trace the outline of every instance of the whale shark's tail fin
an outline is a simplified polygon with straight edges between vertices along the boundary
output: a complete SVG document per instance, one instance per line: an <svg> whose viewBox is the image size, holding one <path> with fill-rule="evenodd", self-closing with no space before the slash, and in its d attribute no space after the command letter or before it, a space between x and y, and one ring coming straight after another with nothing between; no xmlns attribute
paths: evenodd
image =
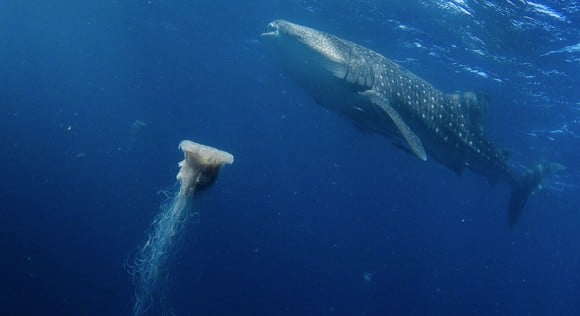
<svg viewBox="0 0 580 316"><path fill-rule="evenodd" d="M537 165L532 169L527 171L518 179L516 181L512 190L508 208L508 222L510 227L514 226L521 214L528 198L540 185L543 179L565 169L563 165L556 163L542 163Z"/></svg>

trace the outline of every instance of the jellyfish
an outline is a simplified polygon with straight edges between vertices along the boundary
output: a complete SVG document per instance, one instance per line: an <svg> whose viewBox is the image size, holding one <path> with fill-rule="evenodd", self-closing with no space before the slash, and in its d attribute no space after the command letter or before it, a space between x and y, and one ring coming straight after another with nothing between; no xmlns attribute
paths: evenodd
<svg viewBox="0 0 580 316"><path fill-rule="evenodd" d="M148 312L157 297L163 297L159 285L167 276L168 271L167 264L175 244L178 240L184 229L185 224L190 216L192 202L197 193L211 186L215 181L222 166L233 163L234 157L226 152L190 141L184 140L178 146L183 151L185 158L178 165L180 169L176 177L179 184L179 189L171 193L167 203L161 206L160 211L154 220L147 241L138 251L135 261L130 269L135 285L135 300L133 308L134 315L142 315Z"/></svg>
<svg viewBox="0 0 580 316"><path fill-rule="evenodd" d="M129 151L133 150L138 138L142 131L147 125L146 123L138 119L132 123L130 127L129 140L127 148Z"/></svg>

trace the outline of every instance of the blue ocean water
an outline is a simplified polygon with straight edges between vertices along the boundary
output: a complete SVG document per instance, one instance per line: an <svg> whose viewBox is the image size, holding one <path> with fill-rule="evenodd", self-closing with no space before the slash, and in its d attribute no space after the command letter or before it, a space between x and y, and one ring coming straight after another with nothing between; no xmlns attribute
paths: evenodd
<svg viewBox="0 0 580 316"><path fill-rule="evenodd" d="M580 160L580 2L541 0L533 1L418 0L408 1L186 1L182 0L24 1L0 1L0 219L0 315L131 315L135 291L126 265L144 241L168 189L172 190L181 154L176 147L182 139L190 139L232 152L236 162L224 168L216 184L195 202L200 219L190 222L169 267L171 271L159 310L174 315L580 315L580 214L579 210ZM532 196L518 225L508 229L505 207L510 193L507 186L490 187L486 180L469 172L459 177L434 162L423 162L394 147L386 139L358 130L352 123L318 106L298 85L285 76L258 39L268 22L281 18L317 28L377 50L447 92L476 90L492 97L485 124L487 134L500 147L509 149L511 161L520 168L543 160L563 163L567 170L547 180L543 189Z"/></svg>

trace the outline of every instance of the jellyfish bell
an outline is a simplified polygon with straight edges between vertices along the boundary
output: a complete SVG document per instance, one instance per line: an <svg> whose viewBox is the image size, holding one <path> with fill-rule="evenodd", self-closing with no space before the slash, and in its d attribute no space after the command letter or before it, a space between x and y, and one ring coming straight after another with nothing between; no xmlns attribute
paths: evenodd
<svg viewBox="0 0 580 316"><path fill-rule="evenodd" d="M229 153L212 147L196 143L188 140L184 140L179 144L179 148L183 151L185 157L183 161L179 162L180 170L176 177L181 186L180 191L182 194L191 195L212 185L215 181L220 170L223 165L233 163L234 157Z"/></svg>

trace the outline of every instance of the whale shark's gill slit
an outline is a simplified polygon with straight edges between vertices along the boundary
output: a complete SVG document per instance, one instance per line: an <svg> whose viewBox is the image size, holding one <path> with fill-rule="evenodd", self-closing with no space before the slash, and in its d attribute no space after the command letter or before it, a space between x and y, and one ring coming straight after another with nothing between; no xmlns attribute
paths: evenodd
<svg viewBox="0 0 580 316"><path fill-rule="evenodd" d="M374 80L373 76L371 72L367 72L365 83L365 87L368 88L372 88L374 84Z"/></svg>
<svg viewBox="0 0 580 316"><path fill-rule="evenodd" d="M344 77L342 78L343 80L348 82L348 79L347 79L350 73L350 69L351 69L350 65L347 65Z"/></svg>

